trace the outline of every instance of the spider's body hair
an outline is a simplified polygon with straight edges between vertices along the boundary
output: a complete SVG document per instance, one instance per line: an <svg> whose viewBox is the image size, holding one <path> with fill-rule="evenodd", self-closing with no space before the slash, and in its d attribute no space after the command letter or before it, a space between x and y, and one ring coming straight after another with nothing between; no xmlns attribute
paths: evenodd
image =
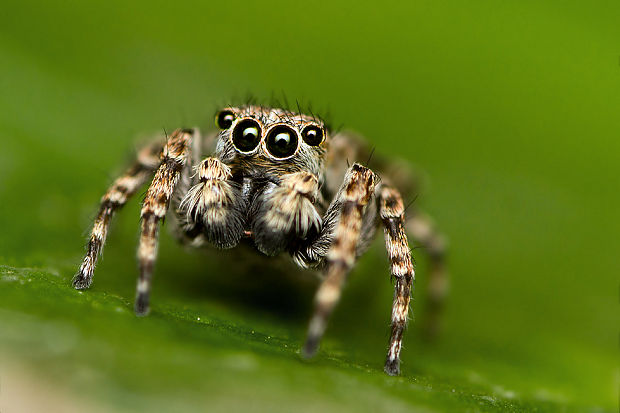
<svg viewBox="0 0 620 413"><path fill-rule="evenodd" d="M124 174L117 178L102 198L100 208L94 223L87 248L87 253L74 280L74 286L78 289L84 289L90 287L97 260L103 249L111 219L115 212L123 206L132 195L146 183L156 169L159 163L159 153L161 149L160 145L148 145L139 152L136 161Z"/></svg>
<svg viewBox="0 0 620 413"><path fill-rule="evenodd" d="M90 285L96 261L103 247L111 217L143 183L153 177L141 209L142 224L138 252L140 271L137 287L136 312L141 316L149 310L149 292L158 243L159 225L172 205L171 218L176 235L181 242L193 247L212 245L220 249L236 247L244 238L261 253L271 257L286 252L299 267L317 267L325 275L315 298L315 311L310 323L304 354L311 355L317 350L329 317L339 300L346 277L358 258L369 246L379 226L383 226L391 270L395 285L390 338L385 370L389 375L398 374L402 338L407 322L414 273L413 262L405 231L404 204L398 188L413 188L396 172L391 184L364 165L348 162L371 157L360 142L349 134L338 134L332 137L320 118L286 110L248 104L241 107L228 107L219 112L217 120L222 132L202 138L196 129L177 129L163 142L144 149L134 166L115 182L102 199L100 210L92 230L87 253L73 283L76 288L86 288ZM425 217L412 209L414 217L412 234L429 247L435 268L433 272L434 297L439 299L446 288L443 273L443 243ZM380 169L390 169L392 162L381 165ZM436 299L434 310L440 308Z"/></svg>
<svg viewBox="0 0 620 413"><path fill-rule="evenodd" d="M202 232L209 242L220 248L231 248L237 245L243 235L245 219L245 211L247 202L243 198L238 184L230 180L232 175L231 168L216 158L208 158L195 167L196 171L198 182L190 188L185 197L179 205L180 210L185 212L186 232L193 224L200 224L203 228Z"/></svg>
<svg viewBox="0 0 620 413"><path fill-rule="evenodd" d="M404 226L404 205L400 193L392 187L386 185L381 188L379 193L380 215L384 225L384 232L386 247L390 261L391 275L395 283L395 292L391 320L391 338L385 365L385 371L391 375L398 374L400 361L399 356L401 348L402 336L407 324L412 285L415 275L412 259Z"/></svg>
<svg viewBox="0 0 620 413"><path fill-rule="evenodd" d="M179 130L175 131L167 141L161 155L161 162L144 199L141 211L141 231L138 250L138 258L140 273L137 285L137 291L135 307L135 312L139 315L145 315L149 312L150 285L157 251L159 228L159 222L164 219L171 199L176 186L188 160L188 155L195 134L194 130Z"/></svg>
<svg viewBox="0 0 620 413"><path fill-rule="evenodd" d="M284 162L280 160L275 160L266 155L264 148L259 146L254 154L250 155L240 154L233 145L231 137L231 130L224 130L219 135L215 150L215 156L236 170L243 172L244 176L255 179L277 181L283 174L299 172L308 172L316 176L321 184L324 180L323 168L328 145L327 138L323 144L317 146L301 145L298 154ZM314 120L310 117L303 115L296 115L278 109L270 110L263 107L251 107L243 108L240 112L251 118L259 120L265 126L282 123L289 125L294 128L301 129L306 125L311 123L323 126L322 122Z"/></svg>
<svg viewBox="0 0 620 413"><path fill-rule="evenodd" d="M314 205L318 192L318 181L315 175L307 172L298 172L282 175L280 185L270 182L260 191L252 204L252 209L248 215L253 218L251 229L257 248L267 255L276 255L297 241L296 239L305 240L308 236L310 231L319 232L322 221L321 216Z"/></svg>
<svg viewBox="0 0 620 413"><path fill-rule="evenodd" d="M202 237L219 248L231 248L237 245L245 232L250 234L258 250L268 255L276 255L308 236L309 232L318 232L321 225L321 217L316 205L318 190L324 179L324 161L327 150L327 140L314 147L301 142L295 156L284 161L269 156L264 145L260 145L250 154L240 153L233 144L231 129L225 129L216 138L214 158L209 158L198 165L193 184L179 204L179 214L185 214L183 229L194 228L200 223ZM324 127L322 123L314 118L278 109L271 109L260 106L248 106L240 108L227 108L239 116L257 120L265 130L275 124L285 124L300 131L309 124ZM215 164L227 170L218 173L218 178L207 177Z"/></svg>
<svg viewBox="0 0 620 413"><path fill-rule="evenodd" d="M320 340L326 328L328 319L340 297L343 284L348 273L353 266L356 258L356 252L360 239L365 209L374 193L376 178L375 174L369 169L355 163L347 172L343 185L337 196L341 205L341 213L334 234L332 243L326 257L326 276L315 296L315 310L314 315L310 322L307 341L304 347L305 356L311 356L316 352Z"/></svg>

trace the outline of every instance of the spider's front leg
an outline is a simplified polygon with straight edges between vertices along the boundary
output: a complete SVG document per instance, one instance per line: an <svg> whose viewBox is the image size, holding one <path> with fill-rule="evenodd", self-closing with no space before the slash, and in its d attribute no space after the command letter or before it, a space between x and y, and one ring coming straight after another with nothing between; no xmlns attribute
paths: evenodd
<svg viewBox="0 0 620 413"><path fill-rule="evenodd" d="M144 315L148 313L149 307L150 287L154 263L156 257L159 231L159 223L165 216L173 193L183 170L188 162L192 141L198 133L195 129L178 129L169 137L163 149L159 166L144 199L141 211L141 232L138 249L139 275L135 307L135 312L139 315Z"/></svg>
<svg viewBox="0 0 620 413"><path fill-rule="evenodd" d="M342 287L347 275L354 263L362 229L365 210L374 192L377 177L370 169L355 163L346 173L343 185L330 206L327 215L337 210L339 212L337 220L329 220L337 223L333 229L333 238L326 257L325 277L316 294L314 314L310 321L307 339L302 352L307 357L314 355L326 328L327 322L329 317L340 298ZM326 230L331 232L330 224L328 223Z"/></svg>
<svg viewBox="0 0 620 413"><path fill-rule="evenodd" d="M87 248L87 252L77 273L73 279L73 286L77 289L85 289L91 286L94 271L98 258L102 251L105 243L110 223L114 213L124 206L133 194L152 177L159 164L159 154L164 146L160 143L154 143L142 149L138 154L137 159L131 167L121 176L117 178L102 198L100 208L92 228Z"/></svg>

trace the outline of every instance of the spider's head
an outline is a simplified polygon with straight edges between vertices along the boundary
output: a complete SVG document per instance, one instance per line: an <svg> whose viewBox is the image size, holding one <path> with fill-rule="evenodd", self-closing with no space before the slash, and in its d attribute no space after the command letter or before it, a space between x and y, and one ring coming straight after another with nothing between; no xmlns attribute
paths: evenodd
<svg viewBox="0 0 620 413"><path fill-rule="evenodd" d="M290 172L307 171L319 176L327 148L328 133L323 121L315 117L287 111L282 109L250 105L241 107L228 107L219 111L216 116L216 124L221 130L217 147L218 157L225 161L238 164L249 170L259 171L270 170Z"/></svg>

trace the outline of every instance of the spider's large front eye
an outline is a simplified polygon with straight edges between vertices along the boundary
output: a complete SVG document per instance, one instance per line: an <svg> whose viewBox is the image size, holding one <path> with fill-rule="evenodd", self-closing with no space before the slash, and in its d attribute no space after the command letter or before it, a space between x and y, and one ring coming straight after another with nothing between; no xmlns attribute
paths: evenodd
<svg viewBox="0 0 620 413"><path fill-rule="evenodd" d="M229 110L222 110L217 114L216 119L216 125L221 129L227 129L231 127L235 119L235 116L233 112Z"/></svg>
<svg viewBox="0 0 620 413"><path fill-rule="evenodd" d="M266 147L269 153L274 157L283 159L291 156L296 152L298 145L298 140L296 132L288 126L284 125L278 125L271 129L266 139Z"/></svg>
<svg viewBox="0 0 620 413"><path fill-rule="evenodd" d="M241 152L251 152L257 147L260 142L261 132L260 125L255 120L249 119L239 121L233 131L232 141L234 146Z"/></svg>
<svg viewBox="0 0 620 413"><path fill-rule="evenodd" d="M303 138L306 143L311 146L318 146L323 140L324 134L322 129L317 126L313 125L308 125L310 126L305 127L302 133Z"/></svg>

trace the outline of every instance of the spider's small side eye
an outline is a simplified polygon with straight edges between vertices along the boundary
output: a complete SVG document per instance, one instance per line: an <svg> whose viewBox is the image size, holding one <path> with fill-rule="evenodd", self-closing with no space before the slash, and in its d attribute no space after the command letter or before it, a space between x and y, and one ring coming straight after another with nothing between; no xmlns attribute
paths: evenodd
<svg viewBox="0 0 620 413"><path fill-rule="evenodd" d="M221 129L227 129L231 127L235 119L235 116L233 112L229 110L223 110L218 113L216 117L216 125Z"/></svg>
<svg viewBox="0 0 620 413"><path fill-rule="evenodd" d="M240 152L252 152L258 145L260 143L261 131L260 125L255 121L251 119L244 119L237 123L232 134L232 143Z"/></svg>
<svg viewBox="0 0 620 413"><path fill-rule="evenodd" d="M318 146L323 141L324 135L323 130L317 126L311 125L305 127L302 133L303 138L306 143L311 146Z"/></svg>
<svg viewBox="0 0 620 413"><path fill-rule="evenodd" d="M277 125L270 130L266 139L266 148L269 153L276 158L284 159L293 155L296 151L298 147L298 140L297 133L291 128L285 125Z"/></svg>

